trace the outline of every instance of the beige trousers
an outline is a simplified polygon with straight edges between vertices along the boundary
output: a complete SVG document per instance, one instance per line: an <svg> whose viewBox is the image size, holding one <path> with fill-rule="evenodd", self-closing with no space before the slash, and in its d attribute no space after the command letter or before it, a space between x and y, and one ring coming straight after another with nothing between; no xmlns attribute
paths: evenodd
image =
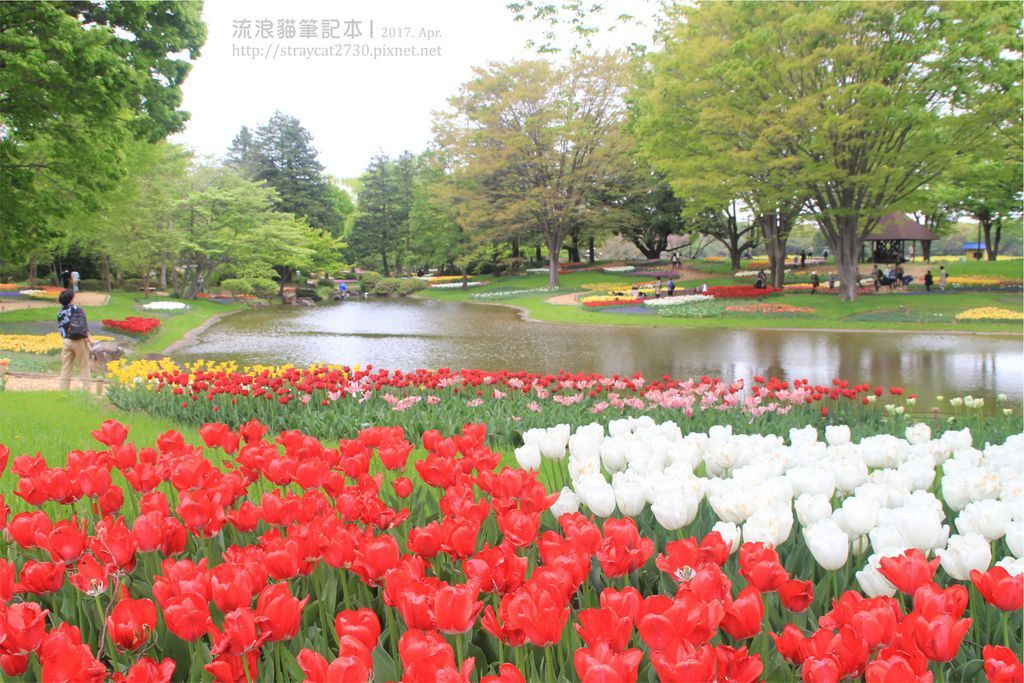
<svg viewBox="0 0 1024 683"><path fill-rule="evenodd" d="M70 381L73 364L77 361L80 368L80 377L85 389L89 388L89 380L91 379L90 352L87 339L72 340L64 338L62 342L60 379L60 390L65 391L70 390Z"/></svg>

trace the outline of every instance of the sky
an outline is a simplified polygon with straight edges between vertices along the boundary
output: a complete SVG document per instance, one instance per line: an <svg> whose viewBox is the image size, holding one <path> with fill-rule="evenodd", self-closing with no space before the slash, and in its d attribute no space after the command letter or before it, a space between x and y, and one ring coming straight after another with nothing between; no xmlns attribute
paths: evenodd
<svg viewBox="0 0 1024 683"><path fill-rule="evenodd" d="M226 0L207 0L202 14L208 30L207 40L183 86L183 108L192 115L184 131L170 138L202 155L220 158L242 125L254 127L266 122L276 109L295 117L310 131L327 173L341 179L358 176L378 150L392 157L406 150L421 152L431 140L432 112L446 107L446 100L472 77L472 66L536 56L525 47L527 39L539 37L539 27L528 22L514 22L506 0L333 0L252 0L242 3ZM647 42L648 28L629 26L598 38L602 47L623 47L631 41ZM645 0L632 0L630 10L650 13L652 9Z"/></svg>

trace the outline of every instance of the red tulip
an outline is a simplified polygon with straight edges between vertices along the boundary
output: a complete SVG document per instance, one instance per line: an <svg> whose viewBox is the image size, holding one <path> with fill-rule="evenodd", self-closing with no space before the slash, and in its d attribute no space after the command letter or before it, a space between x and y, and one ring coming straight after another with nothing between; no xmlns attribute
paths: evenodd
<svg viewBox="0 0 1024 683"><path fill-rule="evenodd" d="M26 549L45 546L53 525L47 514L42 511L19 513L14 515L7 526L6 530L18 545Z"/></svg>
<svg viewBox="0 0 1024 683"><path fill-rule="evenodd" d="M163 605L164 621L170 631L183 640L191 642L197 640L207 632L211 622L208 603L194 595L186 595L182 596L169 598Z"/></svg>
<svg viewBox="0 0 1024 683"><path fill-rule="evenodd" d="M476 579L484 592L504 594L513 591L523 585L526 576L527 558L518 556L515 549L509 544L503 542L496 546L483 549L471 557L463 561L463 570L468 579Z"/></svg>
<svg viewBox="0 0 1024 683"><path fill-rule="evenodd" d="M944 662L951 661L956 655L962 640L971 624L971 619L958 619L949 615L940 615L926 618L916 614L910 614L906 622L918 646L928 659L937 662Z"/></svg>
<svg viewBox="0 0 1024 683"><path fill-rule="evenodd" d="M300 667L310 683L332 683L340 681L357 683L370 680L373 670L372 653L359 642L349 637L342 637L339 644L339 656L329 663L322 656L308 649L303 649L296 658Z"/></svg>
<svg viewBox="0 0 1024 683"><path fill-rule="evenodd" d="M393 481L393 487L395 492L398 497L403 499L411 495L413 488L413 483L408 477L399 477Z"/></svg>
<svg viewBox="0 0 1024 683"><path fill-rule="evenodd" d="M219 610L225 614L239 608L247 608L251 606L253 596L256 591L251 574L243 568L231 563L224 563L214 568L210 573L210 584L213 600Z"/></svg>
<svg viewBox="0 0 1024 683"><path fill-rule="evenodd" d="M596 552L596 556L605 575L611 577L622 576L643 566L653 553L654 545L652 540L640 537L635 521L631 518L618 519L610 518L603 523L604 539Z"/></svg>
<svg viewBox="0 0 1024 683"><path fill-rule="evenodd" d="M601 643L616 653L623 653L626 649L633 631L633 619L628 615L619 615L614 609L603 607L598 609L584 609L579 611L577 615L578 622L573 625L575 629L588 648L594 648Z"/></svg>
<svg viewBox="0 0 1024 683"><path fill-rule="evenodd" d="M466 584L458 585L446 585L439 588L434 597L434 619L436 629L443 633L463 633L472 628L477 616L483 607L483 603L477 599L479 594L479 585L473 580Z"/></svg>
<svg viewBox="0 0 1024 683"><path fill-rule="evenodd" d="M735 639L751 638L761 632L764 608L760 593L752 586L748 586L741 591L739 595L726 610L721 622L722 629Z"/></svg>
<svg viewBox="0 0 1024 683"><path fill-rule="evenodd" d="M923 661L926 667L922 670L915 670L914 665L911 661L895 654L884 658L880 657L868 663L865 673L865 683L931 683L933 679L931 672L927 670L927 660Z"/></svg>
<svg viewBox="0 0 1024 683"><path fill-rule="evenodd" d="M165 658L159 663L148 657L142 657L125 674L115 673L113 677L114 683L169 683L175 669L175 661L170 658Z"/></svg>
<svg viewBox="0 0 1024 683"><path fill-rule="evenodd" d="M803 651L803 644L807 639L799 628L792 624L786 624L781 634L769 633L775 644L776 649L785 660L795 665L801 665L806 657L806 655Z"/></svg>
<svg viewBox="0 0 1024 683"><path fill-rule="evenodd" d="M115 420L108 419L101 424L100 429L90 432L94 439L109 447L117 447L122 445L125 441L127 437L129 429Z"/></svg>
<svg viewBox="0 0 1024 683"><path fill-rule="evenodd" d="M985 675L989 683L1018 683L1024 679L1024 667L1014 652L1006 646L985 645L982 651Z"/></svg>
<svg viewBox="0 0 1024 683"><path fill-rule="evenodd" d="M719 680L737 683L755 683L764 669L759 655L747 655L747 647L735 648L719 644L715 649L717 661L717 668Z"/></svg>
<svg viewBox="0 0 1024 683"><path fill-rule="evenodd" d="M88 645L82 644L80 632L76 629L59 629L50 633L38 652L41 668L41 680L45 682L52 681L73 681L77 683L100 683L106 680L108 675L107 669L92 653Z"/></svg>
<svg viewBox="0 0 1024 683"><path fill-rule="evenodd" d="M921 586L931 582L941 559L936 558L929 562L921 551L917 549L910 549L895 557L883 557L880 561L879 572L901 592L911 595Z"/></svg>
<svg viewBox="0 0 1024 683"><path fill-rule="evenodd" d="M514 664L508 663L502 663L499 668L499 673L496 675L482 676L479 683L526 683L526 680L522 673Z"/></svg>
<svg viewBox="0 0 1024 683"><path fill-rule="evenodd" d="M215 656L224 654L236 657L259 648L270 636L270 632L257 633L256 613L252 609L244 608L235 610L225 615L224 620L223 631L218 630L213 624L209 625L209 632L214 643L210 653Z"/></svg>
<svg viewBox="0 0 1024 683"><path fill-rule="evenodd" d="M257 680L259 675L258 667L260 654L258 649L253 649L240 656L234 656L225 654L217 655L210 664L203 665L204 670L211 674L216 683L246 683Z"/></svg>
<svg viewBox="0 0 1024 683"><path fill-rule="evenodd" d="M997 565L992 567L985 574L975 569L970 572L971 581L986 601L1001 610L1008 611L1019 611L1024 605L1024 574L1011 575L1005 568Z"/></svg>
<svg viewBox="0 0 1024 683"><path fill-rule="evenodd" d="M783 606L787 609L794 612L801 612L808 608L813 601L814 597L814 589L813 582L794 579L790 579L781 584L777 589L780 600Z"/></svg>
<svg viewBox="0 0 1024 683"><path fill-rule="evenodd" d="M356 557L351 570L358 574L363 581L372 586L379 585L387 572L398 564L400 553L397 543L393 537L385 534L365 541L356 548Z"/></svg>
<svg viewBox="0 0 1024 683"><path fill-rule="evenodd" d="M599 643L595 646L580 648L575 651L573 659L576 671L582 681L620 681L624 683L631 683L637 680L639 664L643 657L643 653L638 649L632 648L621 652L617 652L604 643ZM552 677L555 672L548 672Z"/></svg>
<svg viewBox="0 0 1024 683"><path fill-rule="evenodd" d="M14 587L16 593L31 593L39 595L51 593L58 591L64 583L65 563L37 562L28 559L22 567L20 574L20 581Z"/></svg>
<svg viewBox="0 0 1024 683"><path fill-rule="evenodd" d="M7 676L18 677L22 675L27 671L29 660L29 655L20 655L0 654L0 668Z"/></svg>
<svg viewBox="0 0 1024 683"><path fill-rule="evenodd" d="M293 597L287 583L266 585L257 597L256 619L260 632L267 635L267 640L272 642L293 638L297 632L300 624L302 610L309 600L308 596L300 600Z"/></svg>
<svg viewBox="0 0 1024 683"><path fill-rule="evenodd" d="M87 540L87 536L83 528L78 525L77 521L74 517L70 520L60 520L52 528L47 538L46 547L53 561L75 562L81 556L85 549Z"/></svg>
<svg viewBox="0 0 1024 683"><path fill-rule="evenodd" d="M522 631L528 641L537 646L545 646L559 642L565 624L569 615L569 606L563 602L561 590L554 586L533 581L527 583L514 594L509 601L507 625L516 630Z"/></svg>
<svg viewBox="0 0 1024 683"><path fill-rule="evenodd" d="M335 622L335 629L339 639L346 636L355 638L366 646L367 650L371 651L376 647L381 631L379 620L375 612L368 608L362 608L355 610L343 610L336 615Z"/></svg>
<svg viewBox="0 0 1024 683"><path fill-rule="evenodd" d="M842 677L841 667L835 657L831 656L825 656L823 657L810 657L806 658L801 668L801 678L804 683L838 683Z"/></svg>
<svg viewBox="0 0 1024 683"><path fill-rule="evenodd" d="M443 540L443 534L441 526L438 522L434 521L423 527L410 529L408 533L408 539L407 546L409 551L426 559L430 559L437 555L440 551Z"/></svg>
<svg viewBox="0 0 1024 683"><path fill-rule="evenodd" d="M514 547L520 548L532 545L536 540L540 525L540 513L531 513L515 508L497 516L499 530Z"/></svg>
<svg viewBox="0 0 1024 683"><path fill-rule="evenodd" d="M156 625L157 619L156 607L150 599L131 599L128 595L127 589L124 589L122 597L114 607L107 619L106 624L107 632L119 650L133 650L137 649L146 642Z"/></svg>
<svg viewBox="0 0 1024 683"><path fill-rule="evenodd" d="M637 589L630 587L626 587L620 590L616 590L612 588L605 588L602 592L599 599L601 607L610 609L621 617L629 617L631 624L635 624L643 605L643 597Z"/></svg>
<svg viewBox="0 0 1024 683"><path fill-rule="evenodd" d="M102 562L113 565L127 572L131 571L135 567L137 545L126 525L123 517L112 517L106 516L96 524L93 536L90 540L89 546L96 558Z"/></svg>
<svg viewBox="0 0 1024 683"><path fill-rule="evenodd" d="M865 641L869 649L891 644L897 636L898 623L903 615L896 600L888 597L863 598L856 591L846 591L838 600L833 602L833 609L819 618L819 625L825 629L838 629L844 626L848 626Z"/></svg>

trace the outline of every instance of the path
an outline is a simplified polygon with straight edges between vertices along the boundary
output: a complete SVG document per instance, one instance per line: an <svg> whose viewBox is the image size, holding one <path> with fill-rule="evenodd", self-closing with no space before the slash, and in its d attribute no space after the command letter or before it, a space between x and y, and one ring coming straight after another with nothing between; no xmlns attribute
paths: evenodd
<svg viewBox="0 0 1024 683"><path fill-rule="evenodd" d="M0 312L4 312L32 308L55 308L59 306L58 301L34 300L4 301L0 298ZM98 292L78 292L75 296L74 303L81 306L86 307L105 306L108 302L110 297L106 293Z"/></svg>
<svg viewBox="0 0 1024 683"><path fill-rule="evenodd" d="M686 281L701 280L705 280L715 276L707 273L694 270L684 267L679 267L674 270L676 275L675 280L677 283ZM545 300L547 303L555 305L577 305L579 296L588 294L588 292L575 292L553 296ZM630 283L623 283L623 287L628 289ZM665 271L667 276L669 271Z"/></svg>
<svg viewBox="0 0 1024 683"><path fill-rule="evenodd" d="M32 373L15 372L6 374L5 391L59 391L59 375L47 375ZM71 384L71 390L85 390L95 393L103 394L108 381L98 378L94 378L85 385L74 375Z"/></svg>

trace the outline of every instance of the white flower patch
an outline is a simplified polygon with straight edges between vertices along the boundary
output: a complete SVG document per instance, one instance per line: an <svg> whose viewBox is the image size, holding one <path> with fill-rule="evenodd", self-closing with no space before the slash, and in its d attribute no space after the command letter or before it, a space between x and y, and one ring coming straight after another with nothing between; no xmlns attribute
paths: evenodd
<svg viewBox="0 0 1024 683"><path fill-rule="evenodd" d="M483 292L470 295L472 299L489 299L518 296L525 295L543 293L547 293L559 291L559 288L540 287L540 288L513 290L501 290L489 292Z"/></svg>
<svg viewBox="0 0 1024 683"><path fill-rule="evenodd" d="M455 282L436 284L431 285L431 288L446 289L451 289L462 288L464 285L468 287L480 286L485 283L478 281L470 281L466 283L459 281Z"/></svg>
<svg viewBox="0 0 1024 683"><path fill-rule="evenodd" d="M601 271L608 273L623 273L632 272L636 270L635 266L622 265L624 266L615 266L603 267Z"/></svg>
<svg viewBox="0 0 1024 683"><path fill-rule="evenodd" d="M663 306L688 304L706 301L712 301L715 297L711 295L698 294L694 295L682 295L649 299L644 299L644 306Z"/></svg>
<svg viewBox="0 0 1024 683"><path fill-rule="evenodd" d="M151 302L142 306L143 309L150 310L173 311L179 311L188 309L191 307L183 302L169 301L157 301L155 302Z"/></svg>

